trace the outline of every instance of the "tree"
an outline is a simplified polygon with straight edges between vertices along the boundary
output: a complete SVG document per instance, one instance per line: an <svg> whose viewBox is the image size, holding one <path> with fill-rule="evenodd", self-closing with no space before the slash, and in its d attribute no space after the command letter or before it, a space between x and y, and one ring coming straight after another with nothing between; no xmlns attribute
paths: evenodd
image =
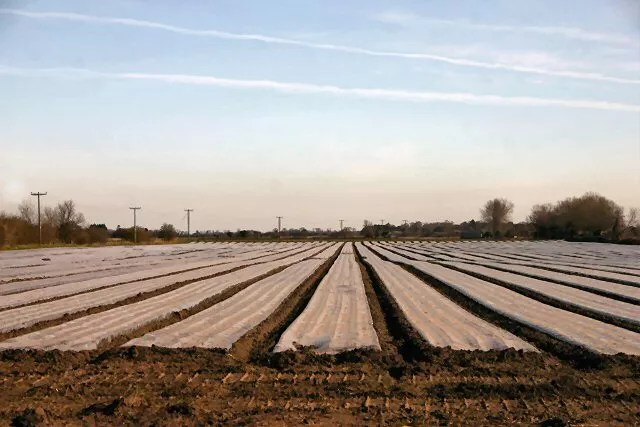
<svg viewBox="0 0 640 427"><path fill-rule="evenodd" d="M70 243L81 228L85 221L84 215L76 211L75 201L71 200L66 200L58 204L54 210L53 215L53 220L58 230L58 238L65 243Z"/></svg>
<svg viewBox="0 0 640 427"><path fill-rule="evenodd" d="M633 207L628 209L628 213L626 219L626 226L629 227L636 227L640 226L640 210L637 208Z"/></svg>
<svg viewBox="0 0 640 427"><path fill-rule="evenodd" d="M18 207L20 218L26 222L30 225L35 225L37 221L37 212L35 206L31 200L25 199L20 203Z"/></svg>
<svg viewBox="0 0 640 427"><path fill-rule="evenodd" d="M556 206L555 209L559 221L559 225L564 228L565 234L572 238L576 235L584 235L599 236L603 233L611 233L615 239L620 230L620 226L623 219L623 209L614 202L596 193L589 192L579 197L568 198L559 202Z"/></svg>
<svg viewBox="0 0 640 427"><path fill-rule="evenodd" d="M367 220L365 220L363 224L363 227L361 231L361 235L366 238L371 238L376 237L376 230L371 221Z"/></svg>
<svg viewBox="0 0 640 427"><path fill-rule="evenodd" d="M624 239L638 239L640 236L640 212L638 208L629 208L625 220L625 227L620 236Z"/></svg>
<svg viewBox="0 0 640 427"><path fill-rule="evenodd" d="M480 211L481 213L482 220L491 224L492 234L495 235L499 232L502 224L510 220L515 205L509 200L503 198L499 199L497 198L492 200L487 201Z"/></svg>
<svg viewBox="0 0 640 427"><path fill-rule="evenodd" d="M177 236L177 232L175 228L172 224L164 223L163 223L158 233L158 237L166 241L168 241L172 240Z"/></svg>
<svg viewBox="0 0 640 427"><path fill-rule="evenodd" d="M535 228L535 237L542 238L608 238L615 241L619 239L624 230L625 221L623 209L614 202L596 193L586 193L579 197L570 197L553 204L538 205L534 206L528 220ZM629 217L627 216L627 226Z"/></svg>
<svg viewBox="0 0 640 427"><path fill-rule="evenodd" d="M422 234L422 230L423 224L419 221L415 221L417 222L412 222L409 227L410 233L411 235L415 236L419 236Z"/></svg>
<svg viewBox="0 0 640 427"><path fill-rule="evenodd" d="M528 222L532 224L535 229L535 237L540 238L559 238L559 231L558 216L553 205L549 203L550 204L537 205L533 206L531 213L527 218Z"/></svg>

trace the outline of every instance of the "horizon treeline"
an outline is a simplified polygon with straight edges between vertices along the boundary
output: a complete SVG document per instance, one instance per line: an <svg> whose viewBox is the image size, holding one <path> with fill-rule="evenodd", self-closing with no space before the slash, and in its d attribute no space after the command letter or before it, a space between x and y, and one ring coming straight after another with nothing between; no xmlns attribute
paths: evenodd
<svg viewBox="0 0 640 427"><path fill-rule="evenodd" d="M280 232L276 229L266 232L254 230L219 231L209 230L192 232L191 237L198 240L260 239L349 238L500 238L559 239L633 243L640 242L639 212L637 208L629 208L626 213L624 208L606 197L590 192L578 197L570 197L554 203L535 205L526 221L515 223L510 219L515 205L507 199L498 198L487 201L480 209L479 219L472 219L457 224L451 221L428 222L414 221L399 225L389 224L375 224L365 219L361 229L347 227L342 230L329 230L317 228L283 228ZM73 200L65 200L52 207L43 207L41 218L43 244L106 244L110 239L134 242L134 227L122 228L118 225L115 230L111 230L104 224L87 224L84 215L78 211ZM27 199L20 204L16 214L0 212L0 247L9 246L33 245L39 243L38 213L32 201ZM146 243L158 239L169 241L186 234L175 229L172 224L164 223L159 229L153 230L140 226L136 227L137 243Z"/></svg>

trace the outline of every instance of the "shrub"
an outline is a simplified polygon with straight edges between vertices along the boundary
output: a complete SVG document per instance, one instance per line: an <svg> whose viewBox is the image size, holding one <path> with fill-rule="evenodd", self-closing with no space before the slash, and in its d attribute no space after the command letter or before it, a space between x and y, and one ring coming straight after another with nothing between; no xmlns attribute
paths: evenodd
<svg viewBox="0 0 640 427"><path fill-rule="evenodd" d="M75 231L73 234L73 243L80 245L84 245L91 242L90 241L89 234L87 230L82 229Z"/></svg>
<svg viewBox="0 0 640 427"><path fill-rule="evenodd" d="M172 224L164 223L163 224L158 232L158 237L166 241L168 241L172 240L177 236L177 232L175 228Z"/></svg>
<svg viewBox="0 0 640 427"><path fill-rule="evenodd" d="M107 243L109 235L107 228L104 224L91 224L86 230L89 243Z"/></svg>

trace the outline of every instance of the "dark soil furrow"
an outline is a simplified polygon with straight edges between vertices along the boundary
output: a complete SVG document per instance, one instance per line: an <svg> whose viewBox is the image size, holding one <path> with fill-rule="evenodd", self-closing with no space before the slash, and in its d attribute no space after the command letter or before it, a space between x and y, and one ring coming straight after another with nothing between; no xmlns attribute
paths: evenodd
<svg viewBox="0 0 640 427"><path fill-rule="evenodd" d="M170 316L148 323L133 331L103 341L98 344L98 348L104 350L118 346L145 334L171 325L209 308L214 305L227 299L251 285L265 278L278 273L290 266L301 261L297 261L278 267L264 274L244 282L235 285L218 294L212 296L203 300L199 303L191 308L172 313ZM311 258L324 250L323 248L317 248L318 250L303 259L302 261ZM290 256L300 253L300 251L290 255Z"/></svg>
<svg viewBox="0 0 640 427"><path fill-rule="evenodd" d="M153 276L135 280L122 282L111 285L104 286L83 291L72 293L51 298L43 299L25 304L0 309L0 312L36 305L38 305L71 297L79 295L88 294L97 291L116 287L128 284L146 281L160 278L167 277L211 267L219 265L224 265L228 263L223 263L203 267L199 267L191 269L183 270L162 275ZM248 265L232 268L232 269L195 279L175 283L166 287L170 290L176 289L181 286L190 283L200 280L203 280L239 270L248 266ZM161 288L161 289L150 292L148 293L153 293L166 288Z"/></svg>
<svg viewBox="0 0 640 427"><path fill-rule="evenodd" d="M615 283L628 286L636 287L640 287L637 283L635 283L621 279L603 277L599 276L595 273L591 274L590 273L576 272L572 271L570 272L563 270L559 267L555 267L548 264L543 265L536 265L536 268L538 268L561 273L577 276L585 277L607 282ZM588 269L586 266L582 268Z"/></svg>
<svg viewBox="0 0 640 427"><path fill-rule="evenodd" d="M101 305L76 312L66 314L61 317L37 323L28 327L0 333L0 341L29 333L68 322L72 320L113 309L122 306L131 304L176 290L189 284L201 281L232 273L248 266L241 266L225 271L195 279L179 282L151 291L138 294L110 304ZM48 302L63 299L68 297L68 296L46 300ZM12 308L19 308L34 304L30 304Z"/></svg>
<svg viewBox="0 0 640 427"><path fill-rule="evenodd" d="M586 349L560 340L494 311L475 301L432 276L407 264L396 263L423 280L426 285L430 286L469 312L531 343L538 348L554 355L560 359L568 362L580 369L602 368L617 357L597 354ZM632 356L619 355L621 361L634 360ZM384 255L377 253L384 259L388 260ZM370 248L375 250L375 246Z"/></svg>
<svg viewBox="0 0 640 427"><path fill-rule="evenodd" d="M573 283L568 283L557 279L538 276L532 273L516 271L511 270L505 267L484 264L471 261L465 261L469 264L475 264L501 271L513 274L517 274L522 276L545 281L585 291L612 299L623 302L636 305L640 305L638 300L621 295L594 288Z"/></svg>
<svg viewBox="0 0 640 427"><path fill-rule="evenodd" d="M176 290L189 284L229 274L253 265L264 263L262 262L232 268L229 270L198 278L175 283L152 291L141 293L113 303L89 308L78 312L70 313L58 318L37 323L28 327L0 333L0 341L26 334L65 323L82 317L107 311L119 307L135 303ZM311 258L321 252L320 249L305 259ZM69 296L47 300L53 301L69 297ZM36 304L27 304L31 306ZM12 307L16 309L21 307ZM187 271L198 270L193 269Z"/></svg>
<svg viewBox="0 0 640 427"><path fill-rule="evenodd" d="M293 291L278 307L270 316L234 343L230 352L236 359L245 361L252 360L258 363L265 360L265 356L269 355L281 335L286 329L303 311L320 283L339 255L342 245L339 245L335 253L324 263L306 280ZM266 361L268 364L269 356Z"/></svg>
<svg viewBox="0 0 640 427"><path fill-rule="evenodd" d="M392 345L399 351L403 359L407 362L412 362L418 360L424 360L424 357L430 353L431 346L425 342L420 335L413 327L407 319L403 312L375 271L366 261L356 249L357 258L362 270L366 285L372 292L368 292L370 306L375 306L377 315L382 317L386 324L385 329L385 335L390 336Z"/></svg>
<svg viewBox="0 0 640 427"><path fill-rule="evenodd" d="M530 289L518 286L511 283L476 272L472 272L446 264L442 264L442 266L477 278L508 289L548 305L588 317L636 332L640 332L640 325L611 315L593 311L587 308L566 302L543 294Z"/></svg>

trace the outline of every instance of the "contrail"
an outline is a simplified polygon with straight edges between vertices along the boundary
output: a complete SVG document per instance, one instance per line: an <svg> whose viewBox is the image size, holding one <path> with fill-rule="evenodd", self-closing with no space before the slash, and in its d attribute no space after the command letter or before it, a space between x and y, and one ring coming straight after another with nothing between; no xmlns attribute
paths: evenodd
<svg viewBox="0 0 640 427"><path fill-rule="evenodd" d="M101 24L121 25L161 30L186 35L248 41L256 41L265 43L295 46L314 49L337 51L347 53L371 56L435 61L460 66L516 72L584 80L603 81L624 84L640 84L640 80L623 78L594 73L556 70L507 64L496 62L486 62L431 54L388 51L381 51L342 45L316 43L257 34L245 34L233 33L215 30L198 30L175 26L156 22L123 18L101 17L82 14L59 12L31 12L12 9L0 9L0 14L7 14L36 19L52 19Z"/></svg>
<svg viewBox="0 0 640 427"><path fill-rule="evenodd" d="M90 79L100 78L105 79L151 81L165 83L210 86L243 89L273 90L279 92L297 94L320 94L395 101L434 102L446 102L483 105L528 107L558 107L578 109L591 109L617 111L640 112L640 105L617 103L605 101L556 99L525 97L509 97L469 93L413 91L371 88L347 88L335 86L285 82L266 80L243 80L201 75L134 73L119 73L103 72L86 69L64 68L29 69L6 67L0 66L0 75L59 78Z"/></svg>

